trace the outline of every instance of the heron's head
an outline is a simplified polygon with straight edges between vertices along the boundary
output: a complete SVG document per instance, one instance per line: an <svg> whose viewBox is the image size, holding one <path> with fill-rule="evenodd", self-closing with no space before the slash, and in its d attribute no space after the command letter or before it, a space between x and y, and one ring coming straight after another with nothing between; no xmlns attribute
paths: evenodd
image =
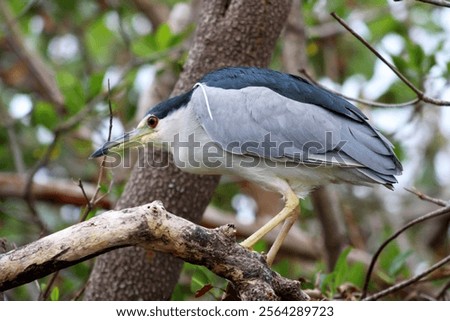
<svg viewBox="0 0 450 321"><path fill-rule="evenodd" d="M94 158L114 153L119 153L128 148L133 147L138 147L148 143L154 143L157 145L163 141L160 132L165 126L167 129L169 116L182 107L185 107L191 98L192 92L189 92L184 94L171 98L157 105L148 111L144 118L140 121L135 129L105 143L89 157Z"/></svg>
<svg viewBox="0 0 450 321"><path fill-rule="evenodd" d="M155 115L151 114L145 116L145 118L141 120L136 128L128 132L105 143L90 156L90 158L94 158L110 154L111 153L119 153L126 149L139 146L149 142L155 142L156 138L157 129L159 122L159 118Z"/></svg>

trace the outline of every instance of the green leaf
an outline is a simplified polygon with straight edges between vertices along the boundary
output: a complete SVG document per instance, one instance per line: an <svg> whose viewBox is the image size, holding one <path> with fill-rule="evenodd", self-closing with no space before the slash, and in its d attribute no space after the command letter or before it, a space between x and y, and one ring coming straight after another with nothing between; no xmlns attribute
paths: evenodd
<svg viewBox="0 0 450 321"><path fill-rule="evenodd" d="M50 297L51 301L59 301L59 289L58 287L54 287L51 292Z"/></svg>
<svg viewBox="0 0 450 321"><path fill-rule="evenodd" d="M289 275L289 272L291 267L291 263L286 259L284 259L282 260L273 266L273 270L280 274L281 275L285 276Z"/></svg>
<svg viewBox="0 0 450 321"><path fill-rule="evenodd" d="M168 48L171 41L171 39L173 35L167 23L165 23L160 25L155 34L155 40L158 50L163 50Z"/></svg>
<svg viewBox="0 0 450 321"><path fill-rule="evenodd" d="M70 89L64 91L65 101L66 106L69 112L69 116L74 114L78 112L79 110L85 106L85 92L81 83L81 82L77 81L77 83Z"/></svg>
<svg viewBox="0 0 450 321"><path fill-rule="evenodd" d="M86 221L90 220L92 218L96 215L97 211L97 208L96 210L95 208L91 210L88 214L85 220Z"/></svg>
<svg viewBox="0 0 450 321"><path fill-rule="evenodd" d="M347 258L351 250L351 247L347 247L340 255L335 265L335 267L333 273L335 274L334 279L334 288L336 288L345 282L349 270L349 266L347 262Z"/></svg>
<svg viewBox="0 0 450 321"><path fill-rule="evenodd" d="M97 95L101 92L102 88L103 80L104 76L104 72L98 72L91 75L88 80L88 85L87 92L88 97L93 97Z"/></svg>
<svg viewBox="0 0 450 321"><path fill-rule="evenodd" d="M347 258L351 250L351 247L347 247L349 248L344 249L340 255L335 265L334 270L330 273L324 276L321 282L321 289L323 293L328 291L331 297L333 296L339 286L348 281L347 279L349 272L349 266L347 262Z"/></svg>
<svg viewBox="0 0 450 321"><path fill-rule="evenodd" d="M143 58L147 57L152 54L155 50L155 45L154 47L155 42L153 34L149 34L139 38L132 43L131 48L132 52L136 55Z"/></svg>
<svg viewBox="0 0 450 321"><path fill-rule="evenodd" d="M396 241L393 241L387 245L381 253L378 260L380 268L383 271L390 276L388 273L392 265L392 263L401 253L401 252ZM386 229L383 234L385 235L384 238L386 238L392 234L392 233L391 229Z"/></svg>
<svg viewBox="0 0 450 321"><path fill-rule="evenodd" d="M391 264L388 269L387 274L388 272L389 276L394 277L398 275L402 271L405 266L406 261L408 257L412 254L412 250L411 250L398 254L391 263Z"/></svg>
<svg viewBox="0 0 450 321"><path fill-rule="evenodd" d="M114 50L113 43L116 37L114 33L106 27L105 18L101 19L96 19L92 24L87 27L86 32L86 46L91 55L100 63L108 63L110 59L117 51Z"/></svg>
<svg viewBox="0 0 450 321"><path fill-rule="evenodd" d="M398 56L392 56L393 61L395 66L400 72L404 74L408 71L409 67L408 63L402 58L404 57Z"/></svg>
<svg viewBox="0 0 450 321"><path fill-rule="evenodd" d="M422 65L422 63L425 57L425 53L420 45L417 44L410 41L407 42L407 46L410 62L410 66L413 67L420 69Z"/></svg>
<svg viewBox="0 0 450 321"><path fill-rule="evenodd" d="M259 252L266 252L266 254L268 250L268 246L266 241L262 239L260 240L254 244L253 249L254 251Z"/></svg>
<svg viewBox="0 0 450 321"><path fill-rule="evenodd" d="M64 96L65 100L65 104L69 112L69 116L74 114L80 110L84 106L85 102L85 91L82 85L81 80L71 73L65 70L61 70L56 75L56 80L59 87Z"/></svg>
<svg viewBox="0 0 450 321"><path fill-rule="evenodd" d="M64 89L72 87L77 81L77 77L75 76L71 73L66 70L60 70L62 71L58 71L56 75L56 81L58 85L61 89Z"/></svg>
<svg viewBox="0 0 450 321"><path fill-rule="evenodd" d="M42 125L51 130L57 126L58 122L58 117L54 108L52 104L44 101L37 102L33 111L32 119L34 124L38 125Z"/></svg>
<svg viewBox="0 0 450 321"><path fill-rule="evenodd" d="M178 35L174 35L167 24L161 24L154 34L149 34L139 38L132 43L132 52L137 55L141 57L148 57L156 52L161 52L182 41L185 37L184 32Z"/></svg>
<svg viewBox="0 0 450 321"><path fill-rule="evenodd" d="M351 265L347 274L347 278L346 282L349 282L356 286L360 288L362 288L365 279L366 271L366 267L363 263L359 262L358 262Z"/></svg>
<svg viewBox="0 0 450 321"><path fill-rule="evenodd" d="M205 270L203 270L207 268L200 267L197 267L197 268L192 276L191 283L191 291L194 293L201 289L202 289L205 284L211 283L209 278Z"/></svg>

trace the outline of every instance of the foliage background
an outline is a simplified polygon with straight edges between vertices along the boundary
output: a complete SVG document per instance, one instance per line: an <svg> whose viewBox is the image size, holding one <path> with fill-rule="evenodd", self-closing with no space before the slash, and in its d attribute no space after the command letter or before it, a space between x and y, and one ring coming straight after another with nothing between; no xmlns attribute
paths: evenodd
<svg viewBox="0 0 450 321"><path fill-rule="evenodd" d="M181 71L190 43L201 1L148 1L158 18L152 17L138 5L139 1L63 1L7 1L1 2L0 29L0 212L0 237L6 238L9 247L19 246L77 222L85 210L85 206L61 200L59 195L74 191L84 200L78 184L80 179L86 189L97 186L99 162L87 159L91 152L107 138L109 125L108 80L110 84L113 115L113 136L133 127L143 110L149 107L142 98L154 81L161 82ZM366 48L339 25L328 13L335 12L394 64L409 80L432 97L450 100L450 42L449 29L450 9L414 1L383 1L320 0L316 1L294 1L294 9L304 21L289 22L274 53L271 68L279 70L288 70L286 54L290 34L306 33L303 57L290 58L323 85L351 97L378 101L389 104L398 104L414 99L416 95ZM320 292L325 297L354 298L362 286L367 258L387 236L407 222L436 208L406 191L404 187L415 187L422 192L447 201L450 195L450 113L448 108L421 102L407 107L370 107L358 104L378 128L393 141L405 169L394 192L381 188L334 186L330 188L343 217L345 241L353 250L344 250L330 272L323 257L315 261L285 250L275 267L280 273L295 278L304 277L306 286ZM422 271L449 253L449 215L423 224L405 233L383 252L371 291L379 290ZM200 299L219 298L225 283L204 269L186 265L172 299L193 299L197 291L210 282L214 287ZM80 298L93 263L89 260L60 272L45 298L55 300ZM392 299L444 299L450 271L447 267L407 291L392 295ZM89 211L92 216L111 206L121 193L129 173L127 166L105 172L99 191L107 194L107 204ZM302 204L301 230L316 244L322 244L321 224L314 212L311 200L307 199ZM233 196L247 190L243 186L225 177L213 200L213 206L231 213ZM51 277L6 292L8 300L32 300L42 296ZM19 179L32 180L36 184L55 186L59 191L46 199L32 198L16 185ZM191 10L185 25L179 31L165 21L184 17L187 10ZM168 81L168 93L175 82ZM64 182L64 188L58 188L58 182ZM266 249L266 244L260 243L260 250ZM7 23L12 18L14 27Z"/></svg>

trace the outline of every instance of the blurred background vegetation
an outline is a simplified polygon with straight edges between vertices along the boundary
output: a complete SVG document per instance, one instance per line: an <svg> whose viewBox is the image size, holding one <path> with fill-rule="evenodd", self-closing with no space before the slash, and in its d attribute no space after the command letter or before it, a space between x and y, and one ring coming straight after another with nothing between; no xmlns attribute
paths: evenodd
<svg viewBox="0 0 450 321"><path fill-rule="evenodd" d="M79 186L80 180L89 200L95 192L99 179L100 163L87 157L108 137L110 98L113 112L113 136L133 127L143 111L159 100L167 98L185 61L202 1L135 0L131 1L1 0L0 8L0 238L6 239L8 250L78 222L86 211L87 200ZM414 1L358 0L293 1L293 11L274 53L271 68L298 74L305 68L311 77L326 87L351 97L391 104L401 104L415 99L417 95L364 46L329 15L334 11L395 66L417 87L436 99L450 100L450 9ZM450 195L450 109L419 101L413 105L377 107L356 103L379 129L395 143L396 152L405 167L394 192L378 187L333 186L328 188L342 226L336 228L343 236L345 248L331 267L327 266L321 222L317 217L313 203L309 198L302 202L302 215L295 233L314 251L295 251L295 245L285 247L274 268L285 276L303 279L305 286L322 298L356 298L362 287L368 261L383 240L407 222L437 208L436 204L422 200L403 188L412 187L437 199L448 200ZM419 225L403 234L383 251L369 290L374 292L419 273L449 254L449 215ZM237 211L245 221L252 221L255 214L263 216L272 212L263 199L276 203L278 199L232 178L224 177L202 222L209 227L219 223L216 216ZM45 291L51 276L6 292L7 300L68 300L80 298L92 266L91 260L59 272L51 288ZM172 299L219 298L226 286L225 282L205 269L186 264ZM88 214L88 218L112 207L122 191L134 159L132 154L128 165L104 171L99 184L99 195L105 195ZM445 299L450 277L449 265L411 287L392 295L391 299ZM267 249L263 242L257 245L259 250ZM231 214L224 222L236 220Z"/></svg>

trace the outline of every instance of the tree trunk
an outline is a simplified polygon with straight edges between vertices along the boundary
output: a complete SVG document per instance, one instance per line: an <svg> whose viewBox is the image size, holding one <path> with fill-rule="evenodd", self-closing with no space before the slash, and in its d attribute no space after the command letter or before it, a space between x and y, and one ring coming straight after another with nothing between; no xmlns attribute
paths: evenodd
<svg viewBox="0 0 450 321"><path fill-rule="evenodd" d="M201 15L194 41L185 68L176 86L174 93L179 93L188 89L205 73L223 66L240 65L267 66L273 49L290 9L290 0L271 1L267 0L209 0L203 2ZM178 278L182 265L182 261L166 254L147 252L141 249L130 247L111 252L97 258L85 294L85 300L154 300L169 299ZM162 160L171 157L161 152L150 158L144 167L135 166L123 194L116 207L118 209L147 203L157 199L162 200L169 211L195 222L200 220L198 213L203 213L219 180L218 176L200 176L183 173L172 165L164 167L158 166Z"/></svg>

